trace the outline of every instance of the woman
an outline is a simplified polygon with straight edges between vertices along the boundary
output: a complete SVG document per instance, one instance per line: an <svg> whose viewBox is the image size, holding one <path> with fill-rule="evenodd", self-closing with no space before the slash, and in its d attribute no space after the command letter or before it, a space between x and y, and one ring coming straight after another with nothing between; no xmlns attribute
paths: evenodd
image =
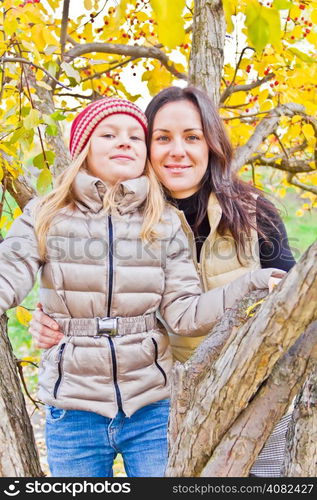
<svg viewBox="0 0 317 500"><path fill-rule="evenodd" d="M152 99L146 111L149 124L149 154L152 167L165 189L169 201L176 206L184 229L189 239L196 268L200 273L204 289L208 290L230 282L249 271L263 267L275 267L287 270L295 263L289 249L284 227L274 207L254 188L240 181L231 172L232 148L228 140L218 114L208 97L197 89L172 87L162 91ZM39 311L34 314L30 330L38 346L45 348L60 340L62 334L58 329L58 325L45 315ZM202 337L193 339L185 338L169 333L175 359L182 361L188 359L194 349L201 341ZM264 475L269 475L266 470Z"/></svg>

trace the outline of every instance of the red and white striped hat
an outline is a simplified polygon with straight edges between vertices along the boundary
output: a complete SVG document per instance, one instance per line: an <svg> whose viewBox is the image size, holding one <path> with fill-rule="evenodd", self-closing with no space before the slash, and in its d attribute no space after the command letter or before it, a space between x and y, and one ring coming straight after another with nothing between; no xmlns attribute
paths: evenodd
<svg viewBox="0 0 317 500"><path fill-rule="evenodd" d="M140 108L133 103L124 99L114 98L103 98L88 105L84 110L79 113L72 123L70 134L70 151L73 158L74 159L78 156L85 146L94 130L101 121L108 116L115 114L121 113L129 115L135 118L142 126L146 135L147 131L147 118Z"/></svg>

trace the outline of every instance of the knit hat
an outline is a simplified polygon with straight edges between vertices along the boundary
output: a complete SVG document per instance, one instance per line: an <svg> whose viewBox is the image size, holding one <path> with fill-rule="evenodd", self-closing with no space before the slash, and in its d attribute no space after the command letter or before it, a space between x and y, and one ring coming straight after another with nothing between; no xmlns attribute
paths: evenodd
<svg viewBox="0 0 317 500"><path fill-rule="evenodd" d="M129 115L135 118L141 125L145 133L147 133L147 118L140 108L133 103L127 100L116 98L103 98L88 105L84 110L79 113L72 123L70 134L70 151L73 158L74 159L78 156L85 146L94 130L103 119L111 115L121 113Z"/></svg>

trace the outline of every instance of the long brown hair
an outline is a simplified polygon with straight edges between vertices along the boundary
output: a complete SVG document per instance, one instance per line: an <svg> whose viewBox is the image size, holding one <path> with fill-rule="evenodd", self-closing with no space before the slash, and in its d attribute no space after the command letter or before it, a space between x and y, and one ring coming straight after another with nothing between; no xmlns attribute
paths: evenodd
<svg viewBox="0 0 317 500"><path fill-rule="evenodd" d="M233 149L220 117L218 111L206 93L193 86L184 88L170 87L164 89L153 98L147 107L145 113L148 120L148 145L149 155L154 120L157 113L164 105L177 101L185 100L192 102L197 109L201 118L204 136L209 148L209 154L208 167L202 180L198 196L198 202L196 219L193 228L194 234L197 235L198 227L206 216L209 196L212 191L215 195L222 209L222 217L217 230L219 234L224 235L229 229L239 250L245 250L245 236L250 237L251 228L256 229L261 236L266 239L272 226L277 229L268 213L277 212L273 205L266 200L263 192L241 180L237 176L232 170ZM256 226L255 210L261 211L261 228Z"/></svg>

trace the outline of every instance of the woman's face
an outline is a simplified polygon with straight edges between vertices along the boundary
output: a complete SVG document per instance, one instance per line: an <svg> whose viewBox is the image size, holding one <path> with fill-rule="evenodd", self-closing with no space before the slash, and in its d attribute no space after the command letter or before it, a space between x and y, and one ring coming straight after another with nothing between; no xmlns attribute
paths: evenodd
<svg viewBox="0 0 317 500"><path fill-rule="evenodd" d="M124 114L115 114L107 117L100 122L91 135L89 152L86 159L88 171L93 175L104 181L109 185L114 185L118 182L139 177L144 171L146 159L146 151L145 134L143 128L137 120L131 116Z"/></svg>
<svg viewBox="0 0 317 500"><path fill-rule="evenodd" d="M154 119L150 151L150 157L152 166L158 178L174 198L185 198L193 194L199 190L202 179L207 169L209 152L208 146L204 137L200 115L196 107L191 101L181 100L164 105L157 113Z"/></svg>

